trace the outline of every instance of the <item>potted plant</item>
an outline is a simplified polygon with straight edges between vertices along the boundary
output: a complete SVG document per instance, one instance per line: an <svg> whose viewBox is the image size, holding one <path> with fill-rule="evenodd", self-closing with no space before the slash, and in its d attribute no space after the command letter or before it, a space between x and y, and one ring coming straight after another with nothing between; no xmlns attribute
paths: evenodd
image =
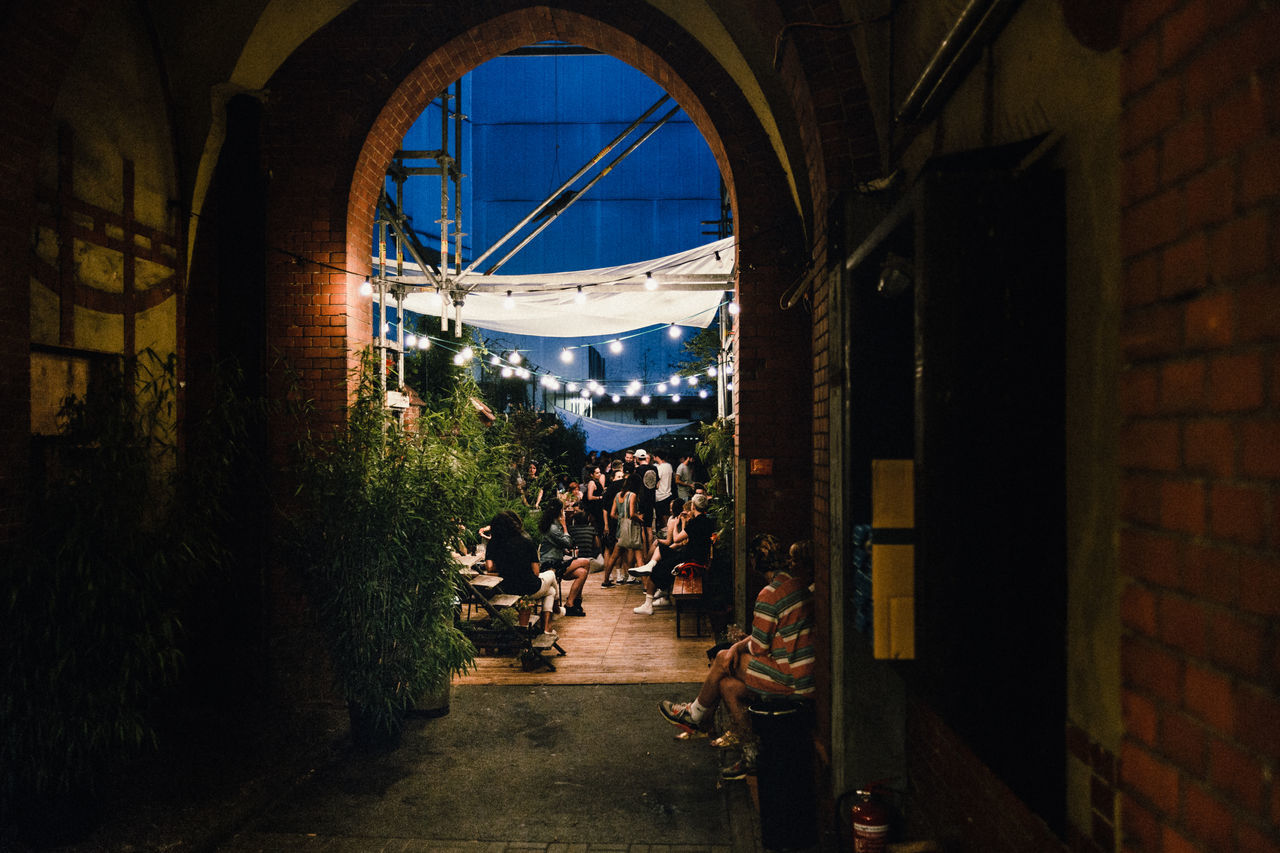
<svg viewBox="0 0 1280 853"><path fill-rule="evenodd" d="M474 647L454 624L456 570L450 553L459 527L450 455L434 445L431 430L408 434L385 407L375 357L367 350L360 361L356 393L345 424L324 442L304 441L295 514L296 554L304 587L325 641L339 689L351 712L353 741L368 748L396 743L405 717L417 700L439 691L474 662Z"/></svg>
<svg viewBox="0 0 1280 853"><path fill-rule="evenodd" d="M12 823L38 848L65 843L91 828L97 816L99 793L130 761L159 746L158 710L184 669L183 608L195 579L220 565L226 554L216 532L222 519L229 467L243 436L243 405L229 396L220 400L188 442L185 458L178 453L176 412L177 363L147 350L135 357L102 362L85 396L66 399L60 413L61 434L42 440L43 462L31 494L31 516L16 538L0 544L0 681L6 688L0 698L0 828Z"/></svg>

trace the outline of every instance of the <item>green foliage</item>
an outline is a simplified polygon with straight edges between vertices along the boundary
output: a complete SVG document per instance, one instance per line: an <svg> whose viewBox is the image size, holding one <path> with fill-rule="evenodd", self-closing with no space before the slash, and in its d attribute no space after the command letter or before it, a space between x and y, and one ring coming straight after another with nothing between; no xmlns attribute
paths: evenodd
<svg viewBox="0 0 1280 853"><path fill-rule="evenodd" d="M187 462L180 470L175 436L177 387L174 358L163 362L150 351L106 370L83 399L69 398L60 414L64 430L49 450L45 485L33 493L31 518L21 537L0 555L0 742L0 794L41 797L91 789L139 749L155 744L155 731L148 712L159 691L177 680L182 666L180 611L193 581L224 557L214 530L223 517L229 461L245 435L244 409L229 396L219 401L190 444Z"/></svg>
<svg viewBox="0 0 1280 853"><path fill-rule="evenodd" d="M579 473L581 461L586 455L586 433L578 424L567 428L557 415L519 407L509 414L507 427L513 446L520 448L526 461L534 461L539 464L540 474L539 483L547 494L554 494L553 481L558 474L568 472L576 479Z"/></svg>
<svg viewBox="0 0 1280 853"><path fill-rule="evenodd" d="M734 529L734 501L735 427L733 418L720 418L709 424L703 424L700 428L700 442L697 448L698 457L708 470L707 490L715 508L717 519L721 526L721 540L731 542Z"/></svg>
<svg viewBox="0 0 1280 853"><path fill-rule="evenodd" d="M683 375L690 375L703 372L710 366L717 365L721 347L721 336L719 322L717 320L690 337L681 346L687 357L675 363L677 371Z"/></svg>
<svg viewBox="0 0 1280 853"><path fill-rule="evenodd" d="M450 393L447 410L429 414L419 433L407 433L385 408L373 351L365 350L359 372L357 392L344 427L326 442L309 442L301 448L299 507L293 515L296 552L307 593L326 641L342 695L385 733L397 732L415 696L425 696L474 662L474 648L453 623L456 573L450 553L462 521L489 499L482 471L490 449L466 426L476 415L461 416L460 392Z"/></svg>
<svg viewBox="0 0 1280 853"><path fill-rule="evenodd" d="M431 410L446 409L459 390L465 386L474 386L469 369L462 369L453 363L454 351L444 346L434 345L425 350L415 350L405 355L405 375L402 384L415 390ZM456 338L458 349L469 345L479 349L473 328L464 324L462 337ZM438 335L438 326L434 322L435 318L423 316L418 319L416 331L420 336L433 334L433 324Z"/></svg>
<svg viewBox="0 0 1280 853"><path fill-rule="evenodd" d="M479 399L479 391L469 374L459 378L448 396L438 399L435 407L424 410L419 421L417 441L439 469L448 473L437 485L456 522L458 536L470 547L476 545L476 531L487 524L500 510L520 508L520 500L511 487L512 464L521 450L503 418L487 426L479 416L474 401Z"/></svg>

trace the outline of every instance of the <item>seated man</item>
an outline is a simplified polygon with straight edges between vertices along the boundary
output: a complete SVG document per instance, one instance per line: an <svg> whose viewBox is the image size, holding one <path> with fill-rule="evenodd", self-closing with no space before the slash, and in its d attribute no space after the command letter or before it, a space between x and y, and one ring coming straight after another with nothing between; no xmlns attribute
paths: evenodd
<svg viewBox="0 0 1280 853"><path fill-rule="evenodd" d="M668 597L674 582L673 569L684 562L695 562L706 566L710 560L712 537L715 531L715 521L707 514L708 500L705 495L695 496L686 506L687 516L681 530L674 535L671 547L660 547L658 555L648 563L630 570L631 575L642 577L646 593L645 602L632 611L638 614L651 615L655 606L663 606L670 603Z"/></svg>
<svg viewBox="0 0 1280 853"><path fill-rule="evenodd" d="M815 656L810 637L813 620L812 594L809 587L812 570L812 546L808 541L792 544L786 564L759 565L769 558L757 545L752 549L752 560L770 581L757 596L750 633L717 654L697 696L691 703L677 704L665 699L660 704L660 711L669 722L692 733L709 729L718 702L725 700L736 730L749 732L745 709L756 696L769 695L808 698L815 690L813 671ZM721 772L724 779L738 779L753 774L756 755L755 742L743 738L744 759Z"/></svg>

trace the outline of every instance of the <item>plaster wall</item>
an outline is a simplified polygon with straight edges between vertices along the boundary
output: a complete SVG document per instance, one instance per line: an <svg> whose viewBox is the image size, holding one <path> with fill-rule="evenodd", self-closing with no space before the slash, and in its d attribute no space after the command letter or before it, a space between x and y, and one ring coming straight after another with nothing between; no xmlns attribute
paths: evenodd
<svg viewBox="0 0 1280 853"><path fill-rule="evenodd" d="M167 92L146 32L147 24L133 5L103 4L91 22L97 38L87 41L70 61L40 160L37 189L42 215L35 233L34 253L42 261L31 280L31 341L102 352L130 354L150 347L163 357L177 350L179 336L177 278L180 263L175 241L157 240L155 234L174 235L181 229ZM146 300L135 303L135 293L148 292Z"/></svg>

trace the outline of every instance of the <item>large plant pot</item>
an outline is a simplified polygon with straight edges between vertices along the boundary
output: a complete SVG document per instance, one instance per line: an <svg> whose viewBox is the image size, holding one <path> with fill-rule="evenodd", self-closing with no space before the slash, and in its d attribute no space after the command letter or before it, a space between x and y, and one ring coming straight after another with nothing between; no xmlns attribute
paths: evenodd
<svg viewBox="0 0 1280 853"><path fill-rule="evenodd" d="M447 678L435 690L416 698L410 711L410 716L417 718L437 718L448 714L450 710L452 679Z"/></svg>
<svg viewBox="0 0 1280 853"><path fill-rule="evenodd" d="M376 752L392 751L399 746L403 727L401 718L394 720L390 729L373 714L355 702L348 702L352 744L363 751Z"/></svg>

